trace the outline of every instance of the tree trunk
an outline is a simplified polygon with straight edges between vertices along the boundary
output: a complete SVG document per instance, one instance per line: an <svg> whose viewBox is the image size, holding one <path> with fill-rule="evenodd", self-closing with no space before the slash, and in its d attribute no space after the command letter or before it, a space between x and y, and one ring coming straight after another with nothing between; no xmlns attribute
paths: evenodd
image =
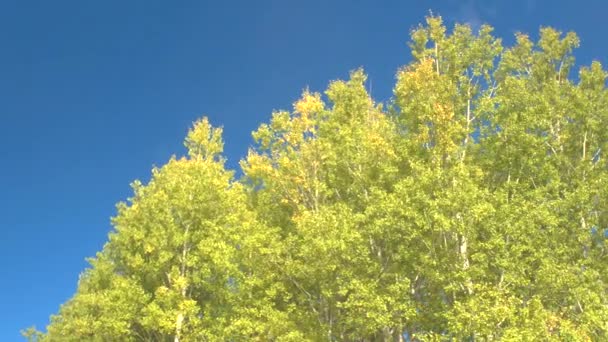
<svg viewBox="0 0 608 342"><path fill-rule="evenodd" d="M183 318L183 314L181 312L177 315L176 322L176 330L175 335L174 342L179 342L180 340L181 331L184 317Z"/></svg>
<svg viewBox="0 0 608 342"><path fill-rule="evenodd" d="M184 235L185 235L184 242L182 246L182 256L180 271L180 277L185 278L187 273L187 265L186 261L189 250L188 242L189 225L186 225ZM184 319L184 315L181 311L177 315L175 325L175 335L174 342L180 342L181 333ZM182 299L186 299L187 295L187 291L188 285L183 286L180 290Z"/></svg>
<svg viewBox="0 0 608 342"><path fill-rule="evenodd" d="M465 235L461 235L459 239L459 252L460 256L462 259L462 266L464 271L468 270L469 266L468 251L468 240ZM465 285L468 295L472 294L472 285L471 280L467 277L466 283Z"/></svg>

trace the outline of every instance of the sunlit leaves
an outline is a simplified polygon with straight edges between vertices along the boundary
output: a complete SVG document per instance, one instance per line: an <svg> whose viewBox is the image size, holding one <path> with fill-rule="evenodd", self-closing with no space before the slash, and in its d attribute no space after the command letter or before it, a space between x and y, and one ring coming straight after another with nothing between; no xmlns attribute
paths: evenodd
<svg viewBox="0 0 608 342"><path fill-rule="evenodd" d="M543 27L537 42L523 33L516 34L514 46L505 48L487 24L475 30L465 24L447 28L439 16L431 16L411 33L412 62L398 71L393 100L386 106L374 101L367 90L367 77L361 68L352 72L348 80L332 80L324 94L305 90L290 110L277 111L252 134L255 144L241 163L243 178L237 182L223 167L221 129L212 127L206 118L195 123L185 139L189 157L171 159L164 167L154 169L149 183L133 182L134 197L119 206L109 241L81 278L77 292L52 319L46 336L29 329L26 336L43 340L182 340L360 341L399 340L403 334L418 340L588 341L608 339L608 253L605 233L608 229L608 172L605 154L608 149L608 97L605 72L597 61L580 69L578 80L571 79L578 36Z"/></svg>

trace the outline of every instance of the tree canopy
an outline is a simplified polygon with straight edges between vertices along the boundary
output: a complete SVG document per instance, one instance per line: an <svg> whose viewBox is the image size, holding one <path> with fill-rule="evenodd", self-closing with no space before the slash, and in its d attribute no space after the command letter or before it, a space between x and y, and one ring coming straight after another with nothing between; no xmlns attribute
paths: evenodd
<svg viewBox="0 0 608 342"><path fill-rule="evenodd" d="M542 27L537 41L519 32L513 46L505 47L489 25L477 29L458 24L448 30L439 16L431 16L411 33L412 62L397 71L392 101L379 104L368 94L364 70L354 70L348 80L332 81L323 94L306 90L290 111L277 111L253 133L254 145L240 164L243 176L238 180L223 165L221 129L212 127L206 118L196 122L185 139L188 156L171 159L165 166L153 169L150 183L133 182L134 197L119 205L108 241L81 276L76 294L53 316L45 334L30 329L24 333L32 341L485 341L575 341L608 340L608 157L608 109L607 74L598 61L575 72L574 50L580 43L576 35Z"/></svg>

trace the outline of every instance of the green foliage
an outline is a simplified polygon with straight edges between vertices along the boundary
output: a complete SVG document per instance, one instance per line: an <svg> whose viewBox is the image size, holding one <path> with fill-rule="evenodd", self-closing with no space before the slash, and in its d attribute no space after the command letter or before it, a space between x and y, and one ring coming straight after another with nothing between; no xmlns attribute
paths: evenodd
<svg viewBox="0 0 608 342"><path fill-rule="evenodd" d="M570 76L575 65L573 52L580 42L575 34L542 27L538 43L519 32L513 47L503 47L487 25L475 32L465 24L447 30L440 17L431 17L411 33L412 62L398 71L393 100L387 107L375 102L365 89L366 75L361 69L352 72L349 81L332 81L324 95L306 90L290 111L278 111L252 135L256 143L241 164L244 177L236 182L223 166L221 129L212 127L206 118L194 124L186 139L188 157L171 159L165 166L154 170L149 184L133 183L134 197L119 206L108 241L79 280L78 292L52 318L45 335L31 328L23 333L30 341L244 341L248 340L299 341L402 341L404 333L419 341L481 340L528 341L587 341L608 339L608 257L604 233L608 227L608 165L604 156L608 148L608 97L605 72L597 61L580 69L578 80Z"/></svg>

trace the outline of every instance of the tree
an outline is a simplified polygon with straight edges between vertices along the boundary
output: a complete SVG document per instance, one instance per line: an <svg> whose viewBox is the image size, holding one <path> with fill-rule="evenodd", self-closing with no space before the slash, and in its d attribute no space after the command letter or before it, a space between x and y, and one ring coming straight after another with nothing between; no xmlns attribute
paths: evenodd
<svg viewBox="0 0 608 342"><path fill-rule="evenodd" d="M318 93L305 92L295 104L293 112L277 112L269 125L263 125L253 134L258 144L257 150L252 150L242 165L254 202L254 207L266 224L276 226L281 233L282 256L275 268L296 306L290 313L290 318L296 322L304 335L316 339L351 339L399 335L403 322L414 311L409 304L407 279L399 273L398 259L395 253L400 232L390 232L392 227L380 224L371 217L371 210L384 190L389 189L397 176L398 158L394 147L397 137L394 124L371 99L364 86L366 77L361 69L352 73L349 81L337 81L332 83L326 93L330 103L326 104Z"/></svg>
<svg viewBox="0 0 608 342"><path fill-rule="evenodd" d="M255 225L253 214L246 209L245 195L241 186L231 181L232 174L223 169L221 130L210 126L206 118L195 124L186 139L189 158L172 159L162 168L153 170L152 180L145 186L136 181L133 185L135 196L127 203L118 204L118 215L112 220L115 228L103 250L91 262L91 267L81 278L77 294L61 308L60 313L52 318L47 337L51 341L64 339L123 340L183 340L224 339L234 318L233 309L239 299L237 288L247 271L249 246L245 244L255 239L251 235Z"/></svg>
<svg viewBox="0 0 608 342"><path fill-rule="evenodd" d="M241 164L244 177L237 182L223 167L221 130L210 126L206 118L196 123L186 138L189 157L175 158L154 172L150 184L133 183L135 195L128 204L120 204L109 241L82 276L76 293L52 319L45 335L28 329L29 339L45 341L79 340L188 341L210 340L343 341L402 341L406 337L419 341L482 340L526 341L531 340L604 340L608 338L608 256L605 239L608 228L608 165L603 155L608 148L608 110L607 75L598 62L581 68L577 80L571 77L578 37L542 27L537 43L519 32L513 47L504 47L488 25L474 32L468 25L456 25L449 33L440 17L431 16L411 33L412 62L398 71L393 100L385 105L375 102L367 91L364 70L352 71L349 80L332 82L324 94L305 90L291 111L278 111L252 135L256 143Z"/></svg>

